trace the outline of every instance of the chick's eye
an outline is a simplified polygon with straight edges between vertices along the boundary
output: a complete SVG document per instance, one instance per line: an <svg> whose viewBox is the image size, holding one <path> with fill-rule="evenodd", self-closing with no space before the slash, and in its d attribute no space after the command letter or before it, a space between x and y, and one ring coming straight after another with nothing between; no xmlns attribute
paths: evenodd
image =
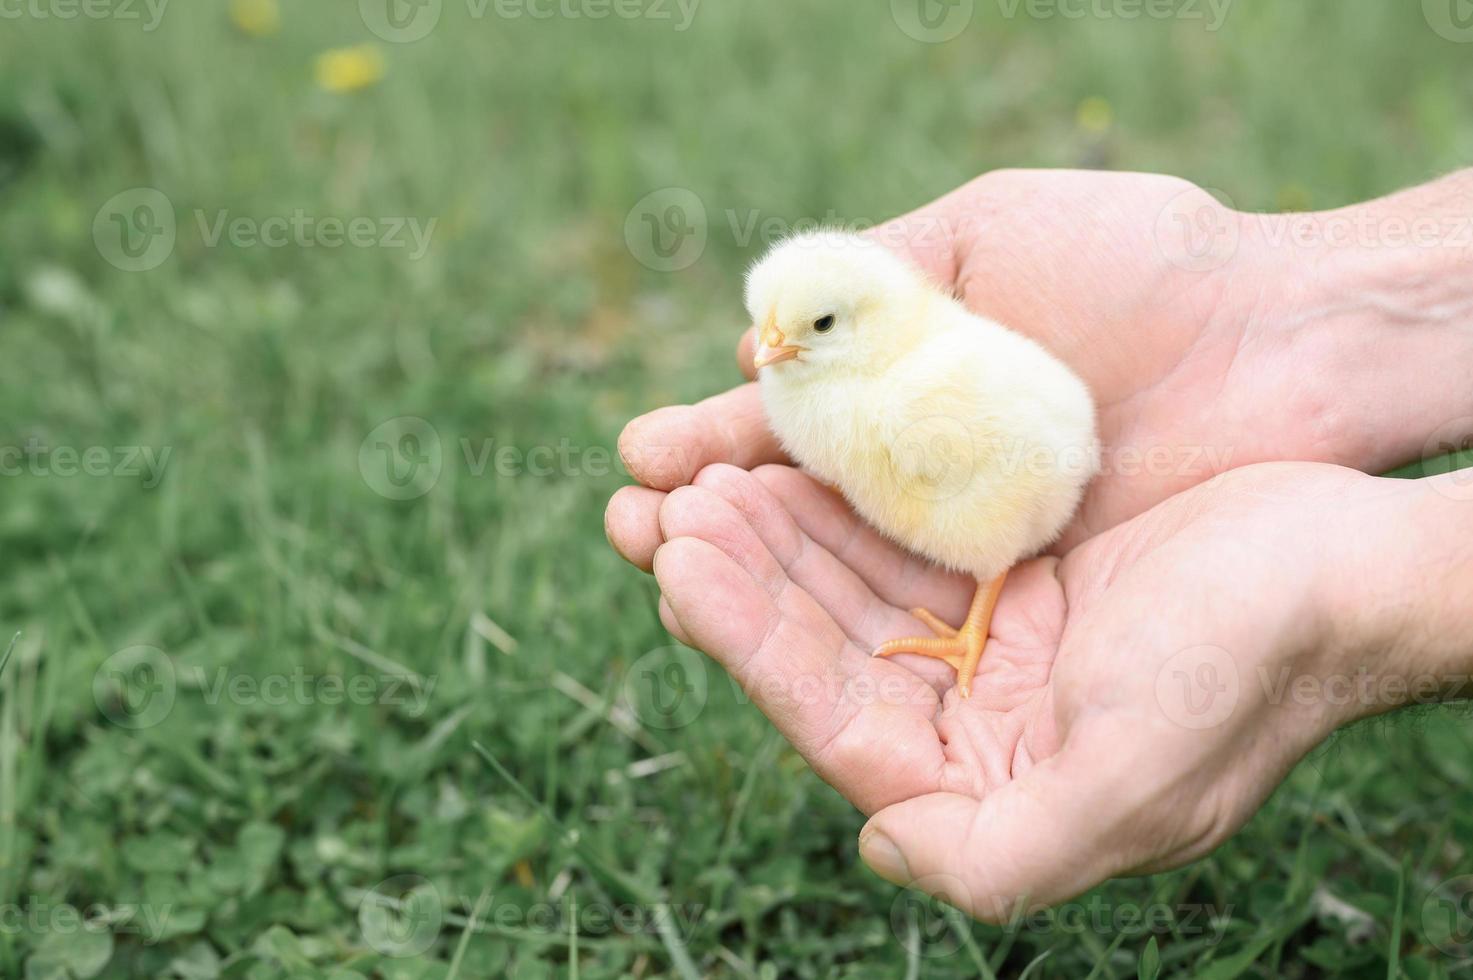
<svg viewBox="0 0 1473 980"><path fill-rule="evenodd" d="M822 317L815 321L813 325L816 332L825 333L829 331L834 327L836 320L835 316L831 314Z"/></svg>

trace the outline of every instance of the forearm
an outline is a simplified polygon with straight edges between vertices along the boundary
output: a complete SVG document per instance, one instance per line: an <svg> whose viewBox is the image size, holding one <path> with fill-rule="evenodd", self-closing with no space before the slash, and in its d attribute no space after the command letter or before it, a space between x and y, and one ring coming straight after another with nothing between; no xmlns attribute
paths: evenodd
<svg viewBox="0 0 1473 980"><path fill-rule="evenodd" d="M1301 376L1306 407L1319 410L1327 459L1373 472L1388 470L1405 462L1473 445L1473 274L1473 171L1465 171L1413 190L1337 211L1282 215L1242 215L1242 238L1253 274L1242 278L1265 294L1256 307L1273 325Z"/></svg>

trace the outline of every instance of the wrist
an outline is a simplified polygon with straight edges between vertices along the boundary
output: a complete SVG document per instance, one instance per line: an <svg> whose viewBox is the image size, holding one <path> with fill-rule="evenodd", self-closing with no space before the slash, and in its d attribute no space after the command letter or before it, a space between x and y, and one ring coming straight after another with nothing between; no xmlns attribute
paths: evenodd
<svg viewBox="0 0 1473 980"><path fill-rule="evenodd" d="M1353 682L1357 695L1343 707L1341 724L1406 706L1473 697L1473 524L1473 474L1457 473L1427 480L1407 481L1368 478L1363 492L1337 504L1331 532L1339 544L1327 550L1326 650L1339 665L1343 685Z"/></svg>
<svg viewBox="0 0 1473 980"><path fill-rule="evenodd" d="M1250 303L1247 332L1281 352L1297 409L1308 410L1318 423L1314 458L1377 473L1473 440L1473 324L1473 216L1473 208L1450 201L1448 183L1467 184L1473 199L1473 177L1458 175L1436 185L1366 204L1330 212L1272 215L1240 214L1244 274L1233 276Z"/></svg>

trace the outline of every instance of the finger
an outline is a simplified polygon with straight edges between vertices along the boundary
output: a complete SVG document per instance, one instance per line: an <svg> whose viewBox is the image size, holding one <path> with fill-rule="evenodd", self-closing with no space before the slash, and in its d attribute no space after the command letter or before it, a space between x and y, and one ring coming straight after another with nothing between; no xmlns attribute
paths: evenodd
<svg viewBox="0 0 1473 980"><path fill-rule="evenodd" d="M786 458L769 428L756 384L747 384L690 406L673 406L662 408L630 421L619 438L619 452L631 475L645 485L658 490L670 490L688 484L704 466L722 461L748 470L764 463L781 462Z"/></svg>
<svg viewBox="0 0 1473 980"><path fill-rule="evenodd" d="M753 474L730 466L718 465L705 468L696 478L696 487L711 491L732 507L771 555L783 574L814 598L858 647L869 652L890 638L926 634L926 627L904 610L881 600L860 576L802 531L779 499ZM937 659L907 656L903 662L940 692L953 686L955 671Z"/></svg>
<svg viewBox="0 0 1473 980"><path fill-rule="evenodd" d="M1021 902L1029 909L1071 899L1117 872L1115 851L1108 838L1117 829L1113 816L1121 812L1119 787L1130 782L1129 773L1119 772L1123 753L1111 758L1107 748L1094 747L1066 748L980 800L955 793L936 793L901 802L874 815L860 834L860 856L885 880L941 897L982 921L1007 923Z"/></svg>
<svg viewBox="0 0 1473 980"><path fill-rule="evenodd" d="M807 595L781 575L759 581L721 548L700 537L672 537L655 556L655 573L673 614L690 641L718 661L820 775L865 812L936 789L944 760L932 721L937 702L935 692L905 670L873 659L853 646ZM761 556L746 555L756 566Z"/></svg>
<svg viewBox="0 0 1473 980"><path fill-rule="evenodd" d="M738 342L737 349L737 358L738 364L744 375L750 380L755 380L757 372L754 363L754 359L756 344L756 327L751 327L744 332Z"/></svg>
<svg viewBox="0 0 1473 980"><path fill-rule="evenodd" d="M658 518L659 506L667 494L639 486L622 487L611 497L605 512L605 533L612 547L627 561L646 572L651 572L654 553L664 541L660 533Z"/></svg>
<svg viewBox="0 0 1473 980"><path fill-rule="evenodd" d="M658 610L661 621L667 631L681 643L687 646L694 647L689 637L679 623L666 598L662 594L658 603Z"/></svg>
<svg viewBox="0 0 1473 980"><path fill-rule="evenodd" d="M766 466L753 472L791 514L804 533L833 555L838 562L852 569L879 598L890 605L906 609L923 606L953 624L963 621L977 585L972 578L948 572L894 544L857 517L840 495L792 467Z"/></svg>

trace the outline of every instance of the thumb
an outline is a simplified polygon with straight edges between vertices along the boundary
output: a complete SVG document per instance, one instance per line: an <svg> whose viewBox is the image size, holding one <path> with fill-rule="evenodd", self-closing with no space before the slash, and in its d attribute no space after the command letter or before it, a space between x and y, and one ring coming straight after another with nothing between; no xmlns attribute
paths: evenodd
<svg viewBox="0 0 1473 980"><path fill-rule="evenodd" d="M1095 753L1076 752L1072 757L1062 752L980 799L953 793L926 794L885 808L870 818L859 838L860 855L873 871L890 882L933 895L986 922L1007 923L1019 902L1034 906L1056 904L1084 892L1124 866L1107 846L1112 827L1119 826L1121 796L1107 760L1089 757Z"/></svg>
<svg viewBox="0 0 1473 980"><path fill-rule="evenodd" d="M737 349L737 361L742 372L748 380L756 380L756 369L754 365L754 356L756 348L756 327L750 327L742 335L738 342Z"/></svg>

